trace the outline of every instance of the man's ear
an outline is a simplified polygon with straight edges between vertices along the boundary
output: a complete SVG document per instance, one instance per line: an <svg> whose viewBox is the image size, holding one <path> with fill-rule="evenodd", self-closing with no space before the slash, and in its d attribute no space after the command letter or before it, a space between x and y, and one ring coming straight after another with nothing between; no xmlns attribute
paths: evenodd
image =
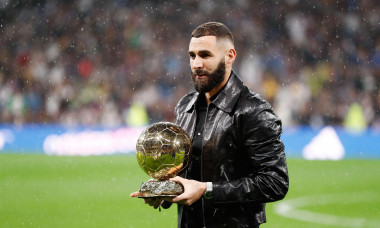
<svg viewBox="0 0 380 228"><path fill-rule="evenodd" d="M236 58L236 51L232 48L226 51L225 59L225 62L227 66L232 66L232 65L234 62Z"/></svg>

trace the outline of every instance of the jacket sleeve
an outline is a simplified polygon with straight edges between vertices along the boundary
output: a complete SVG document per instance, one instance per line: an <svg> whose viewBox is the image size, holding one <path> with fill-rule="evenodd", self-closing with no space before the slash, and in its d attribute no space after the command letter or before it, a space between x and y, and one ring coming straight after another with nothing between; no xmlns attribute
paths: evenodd
<svg viewBox="0 0 380 228"><path fill-rule="evenodd" d="M245 115L242 119L242 129L243 147L244 153L239 153L248 157L248 168L246 176L238 179L222 182L213 182L213 198L210 200L215 203L232 202L241 202L254 201L262 203L276 201L284 198L288 190L289 184L288 173L284 149L284 145L280 138L282 131L281 121L274 113L271 107L268 103L263 103L257 111Z"/></svg>

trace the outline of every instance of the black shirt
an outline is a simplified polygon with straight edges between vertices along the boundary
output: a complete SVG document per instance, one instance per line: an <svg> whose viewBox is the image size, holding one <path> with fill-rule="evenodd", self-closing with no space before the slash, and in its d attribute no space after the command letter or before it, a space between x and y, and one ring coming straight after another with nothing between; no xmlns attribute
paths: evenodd
<svg viewBox="0 0 380 228"><path fill-rule="evenodd" d="M208 105L207 106L206 98L204 94L200 94L200 95L195 105L197 115L197 119L195 131L193 136L192 147L192 157L190 167L190 171L188 174L187 178L199 181L202 181L201 165L203 132L206 118ZM189 206L184 206L183 209L182 224L187 224L182 227L189 227L194 228L203 227L203 216L202 199L200 199ZM216 94L210 98L211 101L215 99L222 89Z"/></svg>
<svg viewBox="0 0 380 228"><path fill-rule="evenodd" d="M192 158L190 166L190 170L189 174L187 178L199 181L201 181L201 165L203 130L207 112L207 105L205 95L201 94L196 104L197 121L192 143ZM199 227L203 227L203 217L202 200L200 199L192 204L191 206L184 206L183 211L182 221L187 225L183 227L192 227L196 228ZM186 219L190 217L192 219Z"/></svg>

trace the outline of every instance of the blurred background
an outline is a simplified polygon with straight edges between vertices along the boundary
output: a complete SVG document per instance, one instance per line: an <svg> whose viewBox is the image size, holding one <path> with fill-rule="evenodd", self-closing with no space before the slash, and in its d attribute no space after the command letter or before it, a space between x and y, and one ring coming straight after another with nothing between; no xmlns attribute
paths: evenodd
<svg viewBox="0 0 380 228"><path fill-rule="evenodd" d="M56 163L66 167L59 176L68 171L79 177L77 189L85 188L88 180L100 181L92 176L86 180L86 165L99 163L105 180L111 180L122 196L120 187L131 183L132 172L121 169L134 156L118 157L109 156L87 159L32 156L28 154L72 155L134 154L136 140L143 128L158 121L174 121L174 108L179 99L193 89L191 81L188 54L188 44L192 30L206 21L219 21L227 25L234 34L237 58L233 68L248 87L268 100L282 120L284 128L283 138L290 163L302 167L313 167L308 163L296 159L319 160L364 159L372 164L354 163L340 169L337 179L352 177L346 173L357 164L359 176L379 171L377 164L380 153L380 5L377 0L317 0L253 1L247 0L223 1L179 0L175 1L101 0L56 1L42 0L0 0L0 179L0 185L3 190L0 200L0 227L20 227L20 223L10 221L6 216L17 218L16 207L9 211L7 205L13 205L20 196L9 197L7 202L3 196L19 189L14 183L23 168L26 175L19 184L30 177L30 168L43 167L41 173L55 172ZM363 179L369 190L377 176L370 176ZM378 205L372 205L367 214L380 215ZM380 221L371 219L370 223L358 225L364 227L380 226ZM303 168L292 175L305 175L304 181L311 179ZM315 165L315 173L324 177L328 174L317 172L326 166ZM123 160L116 172L111 167L119 159ZM321 185L331 187L336 179L331 175L332 180ZM343 185L338 191L347 192L352 187ZM295 191L289 197L308 194ZM139 186L138 182L129 187L131 191ZM68 199L68 193L64 192L61 199ZM150 227L142 224L128 227ZM346 227L357 223L349 220ZM117 218L114 226L130 223L119 223ZM112 179L119 170L119 179ZM41 160L47 163L31 165ZM95 221L95 216L84 215ZM54 182L59 187L62 182Z"/></svg>
<svg viewBox="0 0 380 228"><path fill-rule="evenodd" d="M244 0L219 2L194 0L186 1L138 1L128 0L106 1L89 0L71 1L49 1L33 0L21 1L1 0L0 5L0 83L0 122L17 124L34 123L57 123L67 125L89 125L118 126L122 124L133 125L164 120L173 121L173 109L179 98L192 89L187 51L191 32L196 26L207 21L221 21L231 29L235 37L238 56L234 69L250 88L271 102L286 126L303 125L323 126L328 125L345 126L350 109L358 109L362 119L361 125L380 128L380 26L379 5L376 0L322 1L300 1L296 0L278 1L252 1ZM145 110L148 119L135 120L128 115L133 108Z"/></svg>
<svg viewBox="0 0 380 228"><path fill-rule="evenodd" d="M0 0L0 124L0 151L44 151L51 154L63 153L96 154L134 151L135 140L139 132L135 127L143 127L159 121L174 121L174 107L180 98L193 89L191 81L187 50L191 32L197 26L208 21L219 21L225 23L232 31L236 39L237 60L234 65L234 69L249 88L260 94L271 103L282 120L285 129L283 137L288 146L288 156L299 156L307 144L327 126L335 128L324 132L322 139L324 145L335 144L339 151L333 153L365 155L373 157L380 156L380 109L380 5L374 0L324 1L250 1L246 0L230 1L143 1L125 0L107 1L91 0L69 1L54 1L32 0L22 1ZM70 130L78 132L96 128L94 134L71 134L66 137L58 137ZM99 142L95 146L85 149L92 141ZM311 152L326 150L312 147ZM112 136L103 129L113 129ZM108 149L115 143L119 149ZM129 139L120 146L123 137ZM62 147L74 147L70 152Z"/></svg>

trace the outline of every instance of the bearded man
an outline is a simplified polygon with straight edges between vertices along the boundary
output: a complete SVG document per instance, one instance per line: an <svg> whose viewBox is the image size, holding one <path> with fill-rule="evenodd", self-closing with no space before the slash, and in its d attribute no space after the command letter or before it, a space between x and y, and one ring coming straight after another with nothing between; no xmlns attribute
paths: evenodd
<svg viewBox="0 0 380 228"><path fill-rule="evenodd" d="M247 88L232 69L236 56L233 37L230 31L224 24L216 22L209 22L199 26L193 31L189 46L189 54L192 80L196 91L185 95L178 103L175 110L176 124L180 126L192 137L192 158L190 166L182 175L171 179L182 184L184 188L184 193L174 198L156 199L145 199L146 203L156 208L161 205L165 208L169 207L172 203L178 203L178 227L184 228L203 227L257 227L266 221L265 208L266 203L283 199L288 191L289 181L283 141L281 141L282 125L280 120L274 112L270 104L258 95ZM138 196L138 193L132 193L131 196Z"/></svg>

